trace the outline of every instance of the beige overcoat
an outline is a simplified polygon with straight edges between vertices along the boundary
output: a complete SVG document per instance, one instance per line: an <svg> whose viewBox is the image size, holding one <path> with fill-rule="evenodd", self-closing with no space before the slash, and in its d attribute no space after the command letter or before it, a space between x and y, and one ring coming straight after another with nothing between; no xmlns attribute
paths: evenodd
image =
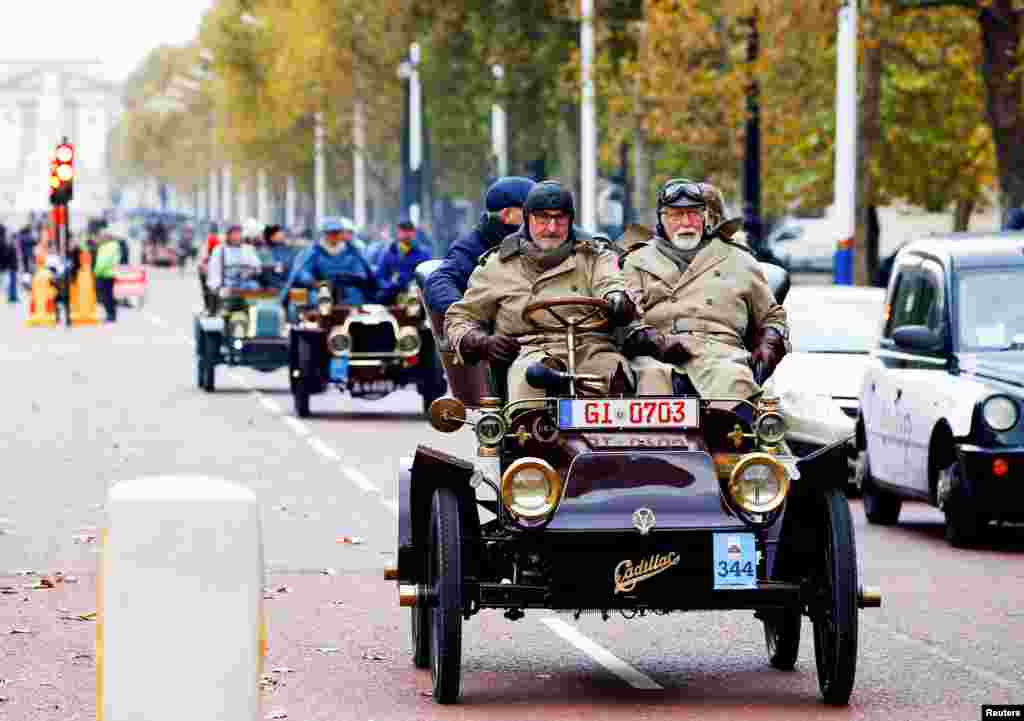
<svg viewBox="0 0 1024 721"><path fill-rule="evenodd" d="M750 252L715 238L697 254L686 270L681 272L675 263L658 250L656 240L652 238L630 251L623 259L623 271L631 290L639 297L644 313L644 322L666 335L680 335L691 359L677 367L677 371L686 374L703 398L748 398L760 392L749 365L750 354L743 341L752 333L766 326L775 327L788 340L788 330L785 309L777 303L758 262Z"/></svg>
<svg viewBox="0 0 1024 721"><path fill-rule="evenodd" d="M577 241L575 252L554 268L541 272L526 260L518 248L522 235L518 232L507 237L497 249L484 257L470 276L465 297L448 308L445 319L445 332L456 354L455 363L463 363L460 343L467 332L474 329L516 338L522 346L519 356L508 371L509 400L544 397L544 392L525 383L526 369L533 363L546 358L557 360L564 370L567 366L567 347L565 331L543 331L523 319L522 314L527 305L541 299L563 296L582 296L601 298L612 291L627 291L625 280L619 269L616 255L586 239ZM625 372L628 368L612 341L610 332L606 330L579 334L576 357L578 372L598 375L605 379L604 393L613 373L622 365ZM544 324L552 321L546 312L537 316Z"/></svg>

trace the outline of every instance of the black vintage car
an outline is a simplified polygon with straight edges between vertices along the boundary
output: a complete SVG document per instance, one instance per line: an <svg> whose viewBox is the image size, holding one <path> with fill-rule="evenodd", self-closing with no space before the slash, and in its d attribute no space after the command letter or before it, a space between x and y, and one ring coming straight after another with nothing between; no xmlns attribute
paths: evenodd
<svg viewBox="0 0 1024 721"><path fill-rule="evenodd" d="M860 588L853 525L846 497L846 439L804 458L793 457L784 443L785 422L773 397L756 401L752 426L734 412L736 400L687 397L581 397L591 378L575 372L571 360L567 378L539 364L530 369L530 384L548 389L548 399L508 404L501 394L505 368L493 368L491 391L478 385L481 375L449 374L453 393L478 405L471 411L460 398L442 397L431 406L432 427L445 433L471 425L479 442L476 461L462 460L422 445L400 469L397 566L384 575L398 582L400 606L410 607L414 665L432 670L434 700L440 703L456 703L460 692L462 622L484 609L502 609L506 618L517 621L530 608L633 616L710 609L748 609L763 621L770 664L779 669L792 669L798 656L802 614L812 619L820 691L826 704L847 704L854 683L859 608L880 605L880 593ZM524 309L524 316L543 328L563 327L571 349L577 332L605 327L608 303L598 299L569 297L539 301ZM493 489L497 501L477 497L482 484ZM426 262L417 270L421 282L437 265ZM786 274L775 267L774 276L782 297ZM430 319L444 349L439 315ZM570 380L567 395L552 392ZM484 522L481 508L495 517Z"/></svg>
<svg viewBox="0 0 1024 721"><path fill-rule="evenodd" d="M405 385L415 385L422 397L424 414L435 399L444 394L446 387L432 335L429 333L414 286L399 295L394 304L388 306L376 304L350 305L335 304L334 299L341 296L339 285L365 282L360 277L343 275L321 283L311 291L310 303L298 309L296 321L291 328L289 352L290 382L297 416L307 417L311 414L310 397L327 391L332 385L358 398L379 399Z"/></svg>
<svg viewBox="0 0 1024 721"><path fill-rule="evenodd" d="M1024 424L1024 306L1019 292L1024 282L1024 233L938 235L910 243L897 254L888 288L881 335L860 391L861 415L857 425L858 475L868 522L889 525L897 522L904 499L923 500L945 511L947 541L960 547L977 541L991 520L1024 520Z"/></svg>

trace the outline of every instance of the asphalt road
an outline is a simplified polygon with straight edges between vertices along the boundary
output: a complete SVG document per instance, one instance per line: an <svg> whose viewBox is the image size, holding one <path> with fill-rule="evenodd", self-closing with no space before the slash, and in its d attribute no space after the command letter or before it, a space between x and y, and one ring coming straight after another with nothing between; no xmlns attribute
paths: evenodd
<svg viewBox="0 0 1024 721"><path fill-rule="evenodd" d="M300 421L294 416L285 370L270 374L220 368L214 395L196 390L190 316L199 300L194 276L154 270L147 304L142 310L125 310L115 327L26 329L24 307L0 306L0 400L3 410L0 450L0 719L61 721L95 718L93 624L73 617L95 609L96 531L105 524L103 505L111 483L148 476L197 474L234 480L253 489L263 508L270 642L263 716L314 721L436 719L977 719L983 703L1024 703L1024 531L999 528L986 548L953 550L942 539L941 515L927 507L907 504L898 528L867 527L859 502L853 502L864 583L882 586L884 606L862 612L857 681L850 707L835 710L819 704L809 622L796 671L787 674L768 667L760 624L749 612L707 613L630 620L533 612L513 624L496 612L481 613L464 626L463 705L439 708L429 697L430 676L411 667L407 610L398 608L395 586L380 577L395 545L394 486L399 459L423 442L466 457L474 452L469 432L442 436L424 424L416 392L402 391L381 401L361 403L335 393L313 398L314 418ZM57 570L78 580L49 589L25 588ZM359 536L360 544L337 543L340 536Z"/></svg>

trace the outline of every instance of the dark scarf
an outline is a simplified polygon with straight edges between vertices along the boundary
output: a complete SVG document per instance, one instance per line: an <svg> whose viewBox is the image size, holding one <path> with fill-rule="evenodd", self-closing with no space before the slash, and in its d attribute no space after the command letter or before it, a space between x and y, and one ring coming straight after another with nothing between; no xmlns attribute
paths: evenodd
<svg viewBox="0 0 1024 721"><path fill-rule="evenodd" d="M694 249L690 250L684 250L679 248L670 241L658 235L657 238L657 249L670 260L679 268L680 272L685 272L697 254L710 243L711 238L705 235Z"/></svg>
<svg viewBox="0 0 1024 721"><path fill-rule="evenodd" d="M520 241L520 249L524 256L529 261L542 272L549 270L561 264L572 254L574 243L571 237L558 248L551 251L544 251L530 239L524 236Z"/></svg>

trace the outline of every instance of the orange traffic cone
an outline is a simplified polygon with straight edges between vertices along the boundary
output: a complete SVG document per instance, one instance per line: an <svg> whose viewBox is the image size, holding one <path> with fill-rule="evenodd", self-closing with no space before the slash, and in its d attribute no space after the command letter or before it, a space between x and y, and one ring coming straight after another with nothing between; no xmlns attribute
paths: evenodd
<svg viewBox="0 0 1024 721"><path fill-rule="evenodd" d="M25 323L30 327L55 327L57 323L56 310L56 301L57 291L53 284L52 274L44 264L40 264L33 277L30 304L30 316Z"/></svg>
<svg viewBox="0 0 1024 721"><path fill-rule="evenodd" d="M82 249L80 253L80 269L70 288L70 314L72 325L97 325L100 321L96 295L95 280L92 270L92 257L90 251Z"/></svg>

